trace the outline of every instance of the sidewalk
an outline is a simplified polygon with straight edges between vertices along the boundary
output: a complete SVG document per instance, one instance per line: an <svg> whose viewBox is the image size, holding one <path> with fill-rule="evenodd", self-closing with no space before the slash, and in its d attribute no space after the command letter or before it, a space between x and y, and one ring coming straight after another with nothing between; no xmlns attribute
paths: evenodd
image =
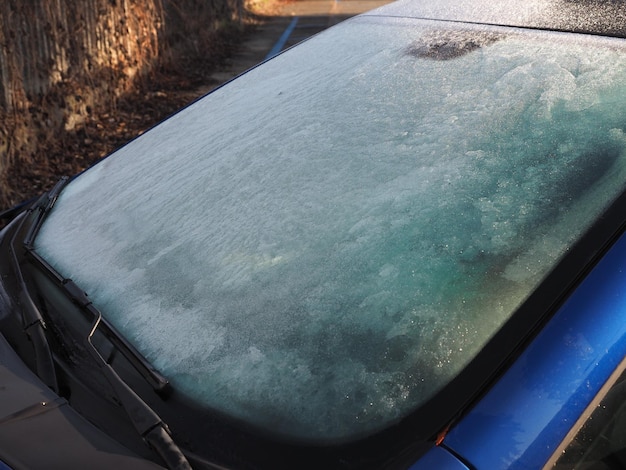
<svg viewBox="0 0 626 470"><path fill-rule="evenodd" d="M220 70L213 73L211 77L220 83L225 82L284 49L289 47L314 34L357 14L379 7L390 2L390 0L295 0L279 8L275 15L267 16L263 23L258 25L241 46L240 50L230 58L229 63Z"/></svg>

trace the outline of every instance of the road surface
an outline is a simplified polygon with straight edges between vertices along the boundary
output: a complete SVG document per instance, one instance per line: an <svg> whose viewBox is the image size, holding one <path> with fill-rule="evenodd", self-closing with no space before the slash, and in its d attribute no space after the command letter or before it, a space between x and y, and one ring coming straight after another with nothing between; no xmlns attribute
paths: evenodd
<svg viewBox="0 0 626 470"><path fill-rule="evenodd" d="M212 74L212 78L219 83L225 82L266 59L295 44L329 27L357 14L379 7L390 2L390 0L295 0L280 7L275 15L269 17L250 34L237 53L233 55L226 66Z"/></svg>

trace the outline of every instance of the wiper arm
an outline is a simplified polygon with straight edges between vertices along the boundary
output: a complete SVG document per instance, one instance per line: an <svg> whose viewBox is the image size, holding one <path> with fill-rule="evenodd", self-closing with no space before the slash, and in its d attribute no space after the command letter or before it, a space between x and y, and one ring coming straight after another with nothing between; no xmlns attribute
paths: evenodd
<svg viewBox="0 0 626 470"><path fill-rule="evenodd" d="M148 362L134 346L130 343L111 325L102 317L101 313L92 303L85 292L72 280L63 277L33 249L29 249L27 253L33 262L37 264L53 281L56 285L64 291L65 295L75 303L81 310L100 322L100 327L107 338L122 355L131 363L134 368L152 387L160 396L167 396L171 389L169 381Z"/></svg>
<svg viewBox="0 0 626 470"><path fill-rule="evenodd" d="M85 293L72 281L61 276L42 258L34 250L34 240L44 221L47 214L53 207L60 193L70 179L64 176L52 190L45 194L23 215L18 228L13 234L9 249L20 292L19 301L22 307L22 321L24 330L32 340L35 352L36 372L43 382L56 392L58 388L55 366L50 347L45 334L46 326L44 318L31 297L22 272L15 247L19 246L16 240L27 220L34 217L22 244L25 253L34 261L63 288L69 297L83 309L91 312L95 319L91 330L86 340L88 349L100 367L135 428L145 441L171 469L187 470L191 468L185 456L172 439L167 426L155 412L125 383L101 355L92 342L93 335L102 323L107 331L105 334L111 341L152 385L157 392L163 392L170 383L148 364L141 355L103 320L99 311L93 306Z"/></svg>
<svg viewBox="0 0 626 470"><path fill-rule="evenodd" d="M183 453L173 440L168 427L154 411L128 386L105 360L92 342L92 338L101 323L102 317L98 315L86 340L90 352L101 368L106 378L113 388L116 396L129 417L136 430L144 440L160 457L169 469L192 469Z"/></svg>
<svg viewBox="0 0 626 470"><path fill-rule="evenodd" d="M69 177L62 177L49 192L44 194L34 206L28 211L33 212L38 210L39 212L31 225L23 243L27 249L31 247L35 236L39 230L46 216L53 207L60 193L69 181Z"/></svg>
<svg viewBox="0 0 626 470"><path fill-rule="evenodd" d="M32 341L35 355L35 365L36 373L45 384L53 390L58 393L58 383L52 354L45 334L46 324L40 312L29 293L23 275L15 248L17 235L21 230L25 222L34 211L39 211L29 230L29 235L40 226L46 213L52 208L60 192L67 182L69 178L62 178L53 189L41 197L23 216L18 229L13 234L9 247L11 258L17 282L19 286L19 302L22 307L22 323L24 331Z"/></svg>
<svg viewBox="0 0 626 470"><path fill-rule="evenodd" d="M86 293L71 280L63 277L44 259L34 250L34 242L47 214L52 208L62 190L69 181L69 177L63 177L50 192L44 195L33 207L30 211L40 210L35 219L31 224L23 242L26 255L48 275L83 312L89 312L92 318L101 318L100 312L93 306ZM129 343L105 320L101 319L102 329L106 330L106 335L111 342L126 358L140 374L153 388L158 393L166 396L170 388L168 380L152 367L134 347ZM31 299L22 278L23 290L28 298L23 303L36 311L29 313L29 324L38 323L43 326L37 330L45 329L44 321ZM49 366L43 363L47 362L47 355L44 351L40 353L42 363L41 367L42 371L49 370ZM14 254L16 266L18 270L17 258Z"/></svg>

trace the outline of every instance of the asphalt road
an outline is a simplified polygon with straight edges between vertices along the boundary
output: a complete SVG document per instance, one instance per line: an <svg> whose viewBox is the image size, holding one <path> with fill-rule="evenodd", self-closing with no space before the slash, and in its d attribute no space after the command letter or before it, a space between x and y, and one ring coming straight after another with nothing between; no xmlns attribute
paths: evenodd
<svg viewBox="0 0 626 470"><path fill-rule="evenodd" d="M238 53L231 58L226 66L211 76L220 83L228 80L281 51L329 27L357 14L379 7L390 2L390 0L295 0L282 6L275 15L269 17L260 25L256 29L243 44Z"/></svg>

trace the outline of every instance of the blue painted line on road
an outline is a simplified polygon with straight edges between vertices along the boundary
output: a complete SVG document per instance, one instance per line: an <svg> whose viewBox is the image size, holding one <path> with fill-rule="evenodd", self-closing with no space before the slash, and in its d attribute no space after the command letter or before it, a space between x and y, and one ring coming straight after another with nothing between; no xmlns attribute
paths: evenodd
<svg viewBox="0 0 626 470"><path fill-rule="evenodd" d="M298 22L298 17L294 17L288 26L279 39L269 52L265 58L265 60L269 59L274 56L281 52L281 51L285 45L291 34L295 28Z"/></svg>

